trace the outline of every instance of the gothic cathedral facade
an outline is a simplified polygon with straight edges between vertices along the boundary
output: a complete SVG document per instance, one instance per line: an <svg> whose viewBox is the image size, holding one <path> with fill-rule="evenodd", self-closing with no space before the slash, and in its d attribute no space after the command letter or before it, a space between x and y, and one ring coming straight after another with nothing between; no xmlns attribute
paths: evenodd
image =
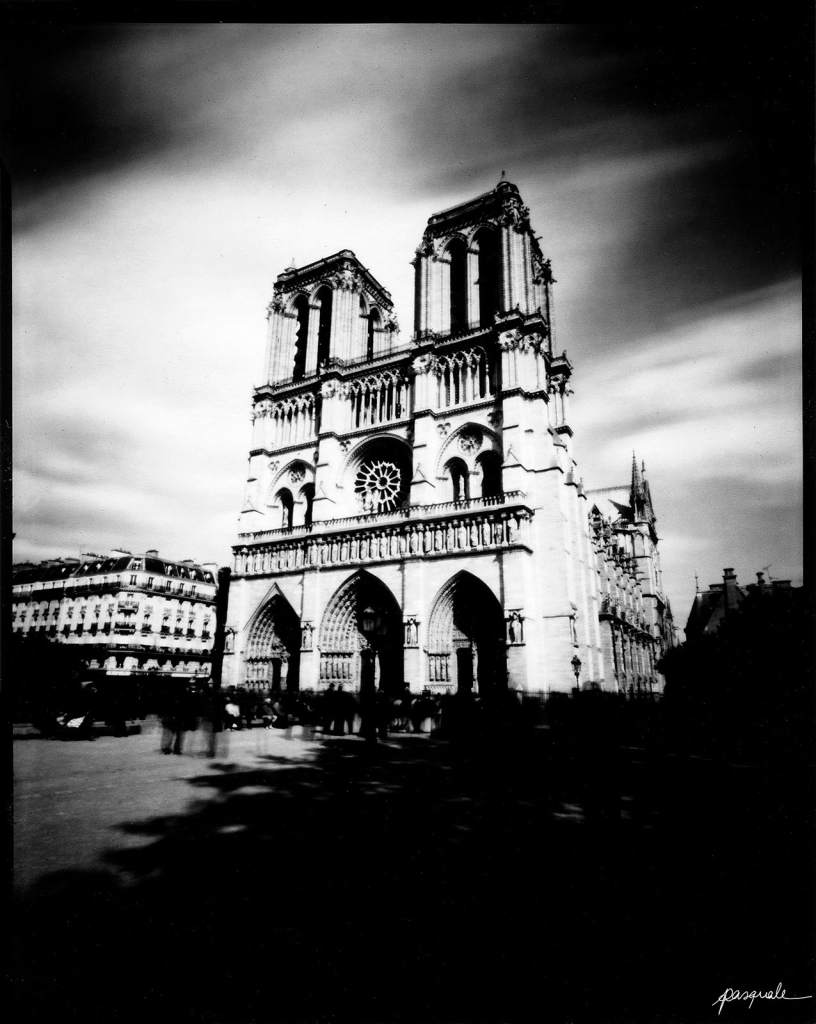
<svg viewBox="0 0 816 1024"><path fill-rule="evenodd" d="M635 465L628 493L583 491L571 452L569 405L571 364L553 345L553 278L516 186L504 179L491 191L430 218L415 257L414 337L402 344L390 294L349 250L279 274L269 306L265 383L254 390L252 444L229 598L223 683L260 689L383 688L496 694L506 689L542 694L593 684L612 690L661 690L657 661L671 638L670 612L662 591L651 497L644 476Z"/></svg>

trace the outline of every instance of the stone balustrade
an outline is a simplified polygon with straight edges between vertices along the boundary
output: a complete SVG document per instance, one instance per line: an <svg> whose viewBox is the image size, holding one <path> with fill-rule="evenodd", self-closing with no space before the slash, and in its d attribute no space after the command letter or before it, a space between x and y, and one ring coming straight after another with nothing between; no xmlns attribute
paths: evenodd
<svg viewBox="0 0 816 1024"><path fill-rule="evenodd" d="M293 531L273 531L280 535L273 538L254 534L252 543L234 548L234 572L248 576L327 566L397 560L414 557L434 557L530 545L529 530L533 511L520 503L510 505L504 502L494 507L451 502L438 506L428 506L435 514L420 521L383 522L383 517L365 517L365 523L351 523L349 528L296 538ZM472 507L457 508L459 504Z"/></svg>
<svg viewBox="0 0 816 1024"><path fill-rule="evenodd" d="M440 515L444 516L453 511L462 512L477 509L522 504L526 498L526 493L518 490L501 493L497 495L430 504L408 506L388 512L363 513L353 516L318 521L311 524L256 532L246 532L238 534L240 539L253 542L273 540L284 537L295 537L346 529L357 526L369 526L390 523L396 523L406 519L425 520Z"/></svg>

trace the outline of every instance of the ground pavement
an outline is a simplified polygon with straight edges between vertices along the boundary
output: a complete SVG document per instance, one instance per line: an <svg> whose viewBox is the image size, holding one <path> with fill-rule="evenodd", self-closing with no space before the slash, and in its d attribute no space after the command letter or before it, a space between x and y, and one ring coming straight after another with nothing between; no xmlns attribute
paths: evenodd
<svg viewBox="0 0 816 1024"><path fill-rule="evenodd" d="M308 737L258 729L226 734L215 758L206 757L205 737L198 735L182 756L163 755L153 728L137 736L68 742L39 739L15 742L16 1020L39 1021L364 1022L666 1021L679 1024L714 1019L714 1002L726 986L785 987L790 994L812 994L812 952L800 944L812 909L801 888L810 871L795 800L755 770L635 749L563 750L545 732L493 733L449 743L427 736L398 735L372 749L356 737ZM812 1021L807 1002L725 1006L720 1021Z"/></svg>

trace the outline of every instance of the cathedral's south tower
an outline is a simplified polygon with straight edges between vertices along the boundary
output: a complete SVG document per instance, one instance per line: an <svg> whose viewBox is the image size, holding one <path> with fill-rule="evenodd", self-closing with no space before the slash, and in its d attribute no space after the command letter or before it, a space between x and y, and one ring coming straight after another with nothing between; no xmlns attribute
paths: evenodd
<svg viewBox="0 0 816 1024"><path fill-rule="evenodd" d="M616 686L604 665L599 620L598 566L585 497L572 456L568 403L572 367L553 342L553 277L516 186L504 179L488 193L430 217L414 259L415 299L413 337L401 340L389 294L349 250L278 276L270 306L265 382L253 393L253 441L230 594L223 682L266 689L324 689L334 682L352 690L477 691L484 699L501 698L507 689L540 693L571 689L575 682Z"/></svg>

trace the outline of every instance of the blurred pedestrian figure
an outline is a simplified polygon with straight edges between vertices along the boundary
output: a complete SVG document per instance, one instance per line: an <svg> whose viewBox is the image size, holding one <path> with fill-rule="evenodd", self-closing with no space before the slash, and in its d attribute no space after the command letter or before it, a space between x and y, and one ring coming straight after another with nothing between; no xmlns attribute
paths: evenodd
<svg viewBox="0 0 816 1024"><path fill-rule="evenodd" d="M114 683L110 690L109 695L107 718L108 724L112 727L114 736L119 737L123 737L128 736L125 712L125 701L121 686Z"/></svg>
<svg viewBox="0 0 816 1024"><path fill-rule="evenodd" d="M93 731L97 708L97 691L93 685L88 685L82 691L71 712L64 716L61 723L63 727L61 733L62 739L87 739L92 741L96 738Z"/></svg>
<svg viewBox="0 0 816 1024"><path fill-rule="evenodd" d="M239 695L238 702L240 709L240 716L242 721L247 729L252 729L254 726L256 707L256 699L255 694L250 691L244 691Z"/></svg>
<svg viewBox="0 0 816 1024"><path fill-rule="evenodd" d="M327 691L322 695L321 702L321 721L324 734L329 734L335 714L336 695L335 692L335 684L331 683Z"/></svg>
<svg viewBox="0 0 816 1024"><path fill-rule="evenodd" d="M272 701L268 698L263 701L261 712L261 716L264 728L267 729L271 729L273 724L274 713Z"/></svg>
<svg viewBox="0 0 816 1024"><path fill-rule="evenodd" d="M225 726L233 731L242 729L241 713L239 706L232 697L227 697L224 708L225 714Z"/></svg>
<svg viewBox="0 0 816 1024"><path fill-rule="evenodd" d="M375 709L376 735L383 740L387 740L391 714L391 703L386 693L379 688L375 693L374 697Z"/></svg>
<svg viewBox="0 0 816 1024"><path fill-rule="evenodd" d="M346 716L346 694L341 683L337 688L334 698L333 733L337 735L343 735L344 731Z"/></svg>
<svg viewBox="0 0 816 1024"><path fill-rule="evenodd" d="M164 711L162 717L163 732L161 749L164 754L175 754L179 755L182 753L184 704L184 691L177 683L171 682L164 696Z"/></svg>
<svg viewBox="0 0 816 1024"><path fill-rule="evenodd" d="M346 692L344 695L344 708L343 712L347 726L349 735L354 734L354 727L357 710L357 701L352 692Z"/></svg>
<svg viewBox="0 0 816 1024"><path fill-rule="evenodd" d="M206 697L207 703L206 712L209 723L209 733L208 756L212 758L216 756L219 740L222 736L224 727L224 704L220 689L211 679Z"/></svg>
<svg viewBox="0 0 816 1024"><path fill-rule="evenodd" d="M283 707L283 704L280 697L277 697L272 704L273 717L272 724L274 728L286 728L288 721L288 716Z"/></svg>

